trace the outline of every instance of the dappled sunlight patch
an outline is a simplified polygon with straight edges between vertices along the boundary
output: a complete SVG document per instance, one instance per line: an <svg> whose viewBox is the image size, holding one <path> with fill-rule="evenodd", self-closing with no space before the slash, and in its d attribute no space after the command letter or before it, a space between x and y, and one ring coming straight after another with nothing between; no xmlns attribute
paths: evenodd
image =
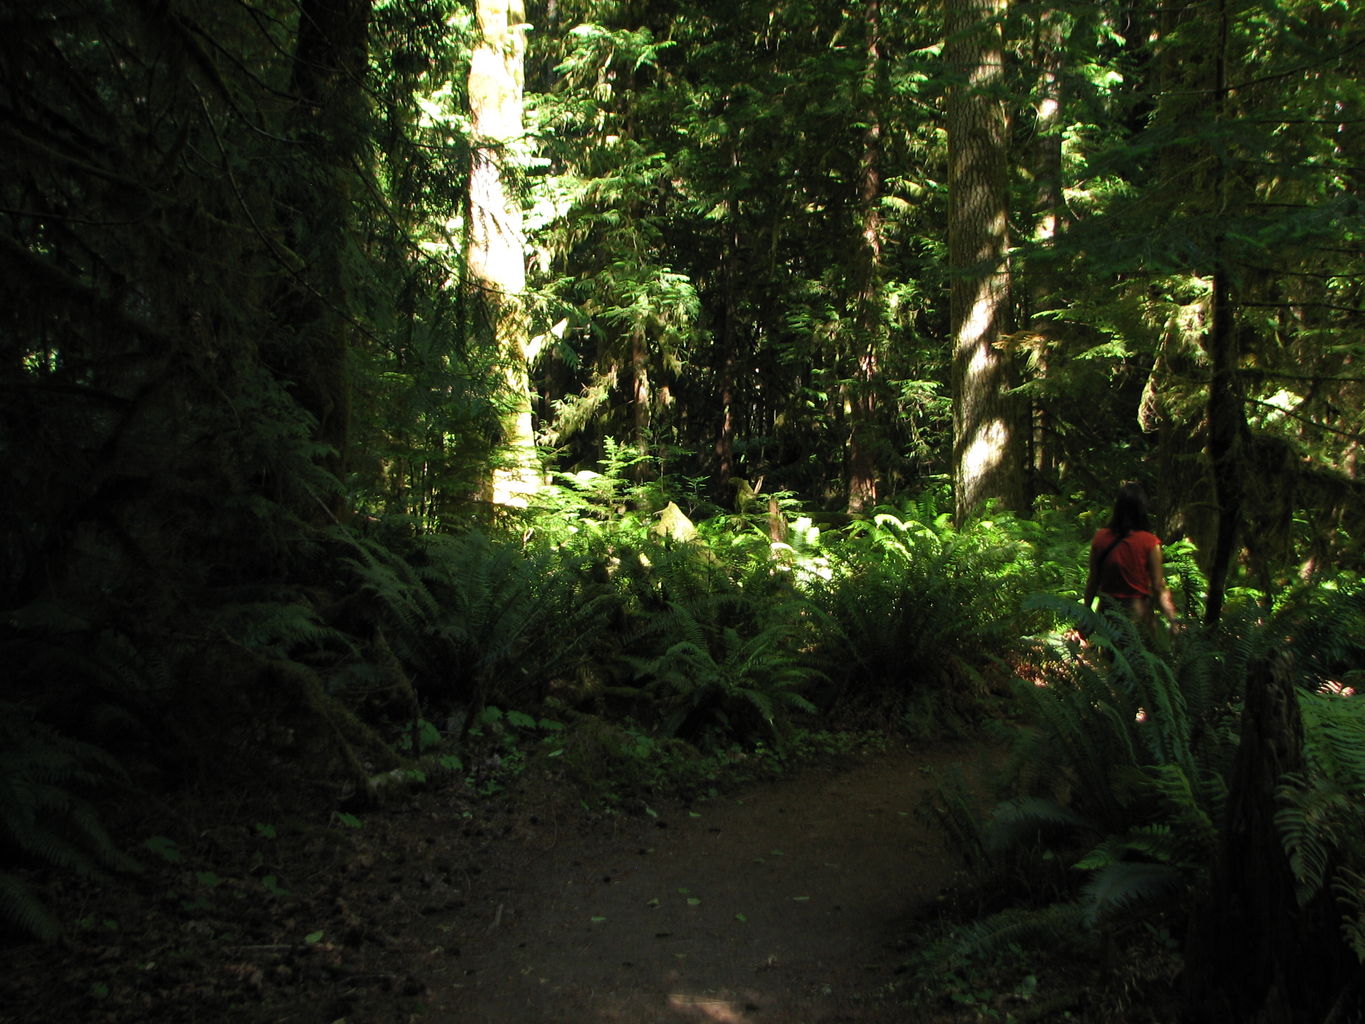
<svg viewBox="0 0 1365 1024"><path fill-rule="evenodd" d="M749 1014L758 1008L750 1002L743 1003L708 995L699 995L674 991L668 996L668 1006L686 1020L709 1022L716 1024L748 1024L753 1019Z"/></svg>

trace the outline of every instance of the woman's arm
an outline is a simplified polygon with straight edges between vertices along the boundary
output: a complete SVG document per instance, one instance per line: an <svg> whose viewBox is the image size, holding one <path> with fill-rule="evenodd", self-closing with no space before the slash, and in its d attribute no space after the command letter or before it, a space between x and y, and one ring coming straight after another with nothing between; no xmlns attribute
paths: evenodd
<svg viewBox="0 0 1365 1024"><path fill-rule="evenodd" d="M1151 584L1152 597L1159 608L1171 623L1175 623L1178 616L1176 611L1171 593L1164 581L1162 550L1159 543L1151 549L1149 556L1149 573Z"/></svg>
<svg viewBox="0 0 1365 1024"><path fill-rule="evenodd" d="M1089 553L1089 565L1088 576L1085 588L1083 603L1087 609L1091 609L1098 592L1099 582L1099 567L1096 563L1097 553L1093 541Z"/></svg>

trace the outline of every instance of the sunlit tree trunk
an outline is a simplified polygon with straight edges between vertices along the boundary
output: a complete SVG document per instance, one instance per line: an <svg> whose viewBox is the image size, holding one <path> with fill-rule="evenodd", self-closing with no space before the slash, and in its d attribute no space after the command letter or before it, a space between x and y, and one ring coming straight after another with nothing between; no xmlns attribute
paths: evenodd
<svg viewBox="0 0 1365 1024"><path fill-rule="evenodd" d="M1007 164L1008 126L1004 100L1003 33L1001 25L1007 0L945 0L946 62L950 83L947 106L949 222L950 322L952 346L953 474L958 521L971 517L989 498L1001 499L1008 508L1022 504L1022 436L1017 428L1015 404L1007 394L1012 382L1010 359L996 344L1009 329L1010 280L1008 263Z"/></svg>
<svg viewBox="0 0 1365 1024"><path fill-rule="evenodd" d="M860 231L854 267L855 337L856 368L846 404L850 428L848 448L848 511L856 514L874 506L877 501L879 432L877 421L877 390L880 352L883 342L880 290L882 223L880 206L882 198L881 162L882 134L880 102L882 83L880 0L866 0L862 13L867 33L863 84L865 121L857 182L857 203Z"/></svg>
<svg viewBox="0 0 1365 1024"><path fill-rule="evenodd" d="M514 163L512 151L523 139L525 20L523 0L477 0L478 40L472 55L468 86L472 158L470 178L466 260L467 282L481 314L479 328L497 352L505 383L502 420L503 463L492 470L486 496L497 504L523 504L541 481L533 432L527 352L528 322L524 301L526 282L524 228L520 200L512 186Z"/></svg>

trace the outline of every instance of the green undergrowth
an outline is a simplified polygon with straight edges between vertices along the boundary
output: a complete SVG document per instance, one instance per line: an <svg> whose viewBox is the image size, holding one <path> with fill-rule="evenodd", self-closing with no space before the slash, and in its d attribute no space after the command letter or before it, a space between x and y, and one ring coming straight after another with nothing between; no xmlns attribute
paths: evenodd
<svg viewBox="0 0 1365 1024"><path fill-rule="evenodd" d="M193 603L168 603L115 619L98 592L79 595L89 608L11 617L7 642L16 696L55 751L69 738L87 762L30 786L29 773L48 771L42 758L1 767L14 794L0 809L14 818L11 835L69 835L86 855L102 852L94 794L111 782L144 788L144 804L188 786L255 786L262 771L277 780L308 779L310 799L353 814L439 783L483 799L496 797L531 769L560 780L571 798L596 809L629 809L667 798L692 799L740 781L774 777L814 758L841 756L888 732L922 738L968 733L996 713L1013 667L1049 614L1023 605L1028 592L1070 588L1075 531L1055 512L1027 520L1001 514L957 528L941 494L929 494L858 518L818 516L784 493L726 510L706 503L694 482L647 473L634 484L624 463L601 474L576 474L534 508L442 530L396 515L309 529L271 578L227 577ZM28 868L38 873L82 870L85 863L48 844L14 841ZM32 887L21 908L0 902L0 914L47 939L58 933ZM34 808L43 820L35 833L24 818Z"/></svg>
<svg viewBox="0 0 1365 1024"><path fill-rule="evenodd" d="M640 812L656 804L685 803L713 796L756 782L775 779L814 764L843 763L884 750L889 739L883 730L846 731L812 728L791 728L780 748L761 742L702 750L680 739L653 735L638 725L586 715L572 715L567 725L557 720L488 707L469 736L462 785L480 799L498 799L512 794L532 776L551 783L588 813Z"/></svg>
<svg viewBox="0 0 1365 1024"><path fill-rule="evenodd" d="M1268 672L1286 673L1297 699L1303 767L1280 778L1274 819L1301 907L1331 905L1344 961L1365 964L1365 885L1358 837L1365 823L1356 795L1365 791L1365 720L1356 693L1365 654L1361 642L1365 595L1355 577L1345 574L1320 586L1289 591L1275 601L1234 603L1216 628L1187 624L1178 634L1150 637L1121 616L1101 616L1050 596L1032 602L1057 616L1058 629L1040 638L1030 679L1016 683L1019 718L1011 764L992 809L985 815L959 784L945 779L925 809L959 854L971 880L946 900L930 941L919 944L906 965L905 997L926 1006L968 1005L980 1020L1074 1020L1152 1022L1176 1019L1184 1012L1174 1002L1191 928L1215 883L1214 870L1225 850L1228 808L1248 686L1265 684Z"/></svg>

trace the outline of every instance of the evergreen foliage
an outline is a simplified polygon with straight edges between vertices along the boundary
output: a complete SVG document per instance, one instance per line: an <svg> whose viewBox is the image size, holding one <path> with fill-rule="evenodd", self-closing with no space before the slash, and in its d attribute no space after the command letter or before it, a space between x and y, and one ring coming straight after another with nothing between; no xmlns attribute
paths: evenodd
<svg viewBox="0 0 1365 1024"><path fill-rule="evenodd" d="M1075 870L1090 873L1079 903L1090 923L1113 927L1139 906L1146 918L1173 907L1198 885L1211 860L1220 826L1227 774L1236 742L1234 705L1239 689L1213 639L1183 634L1170 653L1155 652L1138 627L1124 617L1096 615L1048 598L1037 603L1076 621L1089 637L1089 648L1062 647L1037 681L1017 684L1035 726L1020 739L1014 763L1019 797L997 809L985 831L984 845L997 853L1057 846L1069 850Z"/></svg>
<svg viewBox="0 0 1365 1024"><path fill-rule="evenodd" d="M624 657L641 689L658 705L664 733L698 741L738 739L749 743L757 739L781 743L786 714L793 711L815 712L815 705L803 694L821 675L799 648L800 625L794 614L789 621L770 615L768 623L753 622L751 599L739 592L708 599L674 599L666 610L654 614L628 645ZM657 654L630 653L667 643L667 647ZM795 612L795 602L790 602L788 611Z"/></svg>
<svg viewBox="0 0 1365 1024"><path fill-rule="evenodd" d="M1204 891L1223 842L1228 790L1239 740L1242 699L1259 665L1273 658L1293 672L1302 711L1304 770L1282 779L1275 821L1306 906L1327 896L1336 901L1343 940L1360 957L1361 875L1356 849L1362 742L1360 709L1341 681L1358 672L1359 588L1348 576L1327 587L1300 588L1269 608L1249 603L1233 610L1218 629L1185 631L1157 642L1123 615L1096 614L1053 597L1036 597L1028 603L1080 628L1085 646L1061 633L1041 656L1042 676L1016 686L1030 712L1010 769L1014 794L981 823L953 787L945 787L931 809L985 885L985 905L1004 900L1008 908L953 933L942 949L951 957L982 956L1011 940L1039 949L1089 933L1107 941L1142 942L1153 927L1180 937L1186 924L1185 908Z"/></svg>
<svg viewBox="0 0 1365 1024"><path fill-rule="evenodd" d="M1041 671L1018 695L1037 728L1020 747L1015 797L983 831L949 809L963 846L1023 877L1047 843L1078 869L1068 885L1047 868L1048 928L1120 928L1196 887L1217 840L1242 686L1269 657L1284 657L1303 694L1305 770L1283 782L1279 822L1304 901L1334 896L1355 953L1364 951L1359 697L1364 623L1359 591L1362 271L1360 13L1335 0L1282 0L1153 11L1126 4L1008 5L1001 101L1015 111L1006 154L1017 330L988 344L1014 360L1030 418L1031 517L949 522L950 495L907 500L945 477L953 444L948 359L941 5L882 0L875 24L857 4L638 4L577 0L531 6L526 133L499 156L527 216L532 393L512 395L484 338L488 302L461 275L470 236L469 79L475 12L456 0L56 1L5 13L0 38L0 591L0 842L28 866L0 874L0 918L47 939L57 931L27 873L127 868L100 824L92 794L109 783L223 769L225 749L316 760L342 796L477 727L485 706L606 716L631 742L772 743L811 713L882 712L923 734L974 720L999 681L1030 657ZM1163 496L1167 570L1190 618L1205 610L1215 536L1234 567L1221 624L1154 643L1124 620L1076 613L1085 564L1074 522L1129 476ZM556 481L516 513L482 501L509 408L530 398ZM1212 476L1213 394L1235 405L1226 491ZM856 474L875 477L883 507L847 516ZM1004 942L1030 924L1019 910L983 927ZM1047 627L1074 620L1090 639L1081 649ZM855 437L872 466L852 467Z"/></svg>
<svg viewBox="0 0 1365 1024"><path fill-rule="evenodd" d="M922 714L970 717L979 711L991 675L1004 676L1028 629L1019 602L1038 580L1032 549L1007 523L977 523L959 532L929 499L900 511L882 511L824 543L828 580L811 579L816 598L833 627L817 653L834 678L837 695L853 701L889 699L902 713L916 708Z"/></svg>
<svg viewBox="0 0 1365 1024"><path fill-rule="evenodd" d="M1360 585L1352 580L1333 590L1305 592L1306 603L1287 602L1277 618L1282 629L1288 626L1294 667L1300 672L1299 706L1303 725L1303 771L1288 774L1278 793L1280 804L1275 816L1303 906L1331 892L1340 911L1342 934L1356 956L1365 963L1365 890L1358 838L1363 825L1361 797L1365 790L1365 718L1355 690L1362 662L1357 625L1362 610Z"/></svg>
<svg viewBox="0 0 1365 1024"><path fill-rule="evenodd" d="M0 851L7 867L0 870L0 922L44 941L54 941L61 935L61 925L30 882L11 868L38 867L91 876L105 870L134 871L138 864L114 845L89 797L115 783L127 782L120 763L96 747L65 737L34 719L30 710L10 701L0 701Z"/></svg>

